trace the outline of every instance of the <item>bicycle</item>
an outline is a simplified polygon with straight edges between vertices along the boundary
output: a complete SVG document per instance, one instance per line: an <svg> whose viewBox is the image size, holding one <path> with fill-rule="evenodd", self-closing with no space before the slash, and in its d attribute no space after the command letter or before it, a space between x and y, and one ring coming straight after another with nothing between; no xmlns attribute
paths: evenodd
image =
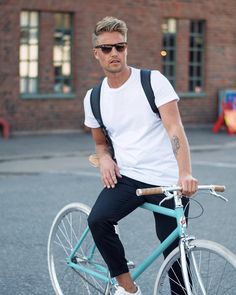
<svg viewBox="0 0 236 295"><path fill-rule="evenodd" d="M170 283L180 286L182 294L191 295L208 295L212 294L229 295L236 295L236 256L225 247L217 243L206 240L198 240L187 233L187 224L182 203L181 196L177 192L181 190L181 187L172 186L170 187L159 187L147 189L137 189L137 196L152 194L165 194L166 196L159 205L144 203L141 208L176 218L177 226L175 230L160 244L155 249L143 262L136 266L131 262L128 262L132 278L136 280L163 252L178 236L180 239L179 246L169 254L162 264L157 275L154 287L153 295L162 294L166 295L171 294L170 287ZM60 210L53 221L50 232L48 242L48 265L50 277L54 290L57 295L97 294L111 295L116 281L109 276L109 272L98 251L94 243L87 224L87 218L90 212L90 208L86 205L81 203L71 203ZM210 195L217 197L226 201L227 199L217 192L224 192L224 186L208 185L199 185L198 190L209 191ZM165 201L172 198L175 200L175 209L166 208L161 206ZM176 268L176 264L182 269L182 279L173 272L173 264ZM118 233L118 227L116 229Z"/></svg>

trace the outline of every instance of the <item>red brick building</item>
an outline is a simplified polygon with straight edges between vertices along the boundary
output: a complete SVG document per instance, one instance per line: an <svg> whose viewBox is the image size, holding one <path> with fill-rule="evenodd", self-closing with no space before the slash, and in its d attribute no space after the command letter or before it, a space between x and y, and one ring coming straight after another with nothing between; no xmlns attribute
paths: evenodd
<svg viewBox="0 0 236 295"><path fill-rule="evenodd" d="M4 118L9 122L12 132L26 131L65 130L77 130L83 128L83 98L87 89L95 85L103 75L92 54L91 45L91 36L95 23L106 15L113 15L126 21L129 28L128 37L129 48L128 63L133 66L161 70L170 80L181 97L180 108L184 123L204 124L216 121L218 110L218 92L220 88L236 88L236 25L235 18L236 0L135 0L121 0L117 1L101 0L76 1L72 0L61 1L57 0L0 0L0 118Z"/></svg>

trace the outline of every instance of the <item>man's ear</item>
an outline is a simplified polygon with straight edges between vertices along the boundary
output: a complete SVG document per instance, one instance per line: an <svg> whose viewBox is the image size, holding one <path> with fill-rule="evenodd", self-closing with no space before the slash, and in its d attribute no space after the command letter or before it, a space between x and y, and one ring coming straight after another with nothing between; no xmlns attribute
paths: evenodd
<svg viewBox="0 0 236 295"><path fill-rule="evenodd" d="M99 59L98 55L97 50L96 48L93 48L93 53L95 58L98 59Z"/></svg>

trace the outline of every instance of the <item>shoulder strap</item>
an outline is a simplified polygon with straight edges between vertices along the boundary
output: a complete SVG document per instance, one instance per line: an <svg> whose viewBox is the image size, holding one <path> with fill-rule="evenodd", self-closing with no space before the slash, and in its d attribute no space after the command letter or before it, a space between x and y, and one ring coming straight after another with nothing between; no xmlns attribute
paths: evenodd
<svg viewBox="0 0 236 295"><path fill-rule="evenodd" d="M90 102L92 111L94 116L98 122L101 127L104 128L103 119L102 121L100 106L100 94L101 90L102 82L101 83L94 87L92 90L90 97Z"/></svg>
<svg viewBox="0 0 236 295"><path fill-rule="evenodd" d="M157 113L160 117L160 114L158 109L155 103L155 97L151 84L151 70L141 69L140 71L141 79L141 83L144 90L145 94L152 109L154 113Z"/></svg>
<svg viewBox="0 0 236 295"><path fill-rule="evenodd" d="M151 70L141 69L140 71L141 79L141 83L149 103L154 113L156 113L160 116L159 110L158 109L155 103L155 97L151 84ZM100 103L100 94L101 90L102 82L93 88L90 97L90 102L93 114L96 119L101 127L105 129L102 118L101 114Z"/></svg>
<svg viewBox="0 0 236 295"><path fill-rule="evenodd" d="M111 156L112 154L113 159L115 159L114 150L112 144L112 142L108 134L108 132L105 126L104 126L101 114L100 103L100 94L101 90L102 82L101 83L94 87L92 90L90 97L90 102L92 111L94 116L98 122L106 138L110 150Z"/></svg>

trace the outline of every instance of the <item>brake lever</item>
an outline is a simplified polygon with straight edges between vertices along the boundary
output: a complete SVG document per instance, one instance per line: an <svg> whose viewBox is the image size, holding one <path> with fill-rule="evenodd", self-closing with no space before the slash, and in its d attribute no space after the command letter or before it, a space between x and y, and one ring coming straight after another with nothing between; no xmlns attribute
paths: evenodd
<svg viewBox="0 0 236 295"><path fill-rule="evenodd" d="M162 203L164 203L166 201L171 199L174 198L174 193L170 193L169 191L165 191L163 192L166 196L162 201L161 200L159 204L161 207ZM225 197L215 192L216 191L212 188L211 190L210 188L210 194L226 202L228 202L228 199Z"/></svg>
<svg viewBox="0 0 236 295"><path fill-rule="evenodd" d="M159 206L161 206L163 202L164 203L166 201L171 199L174 198L174 194L167 191L162 192L167 196L163 199L163 200L159 202Z"/></svg>
<svg viewBox="0 0 236 295"><path fill-rule="evenodd" d="M210 191L211 195L212 195L226 202L228 202L228 199L221 195L217 193L216 193L214 189L211 189Z"/></svg>

